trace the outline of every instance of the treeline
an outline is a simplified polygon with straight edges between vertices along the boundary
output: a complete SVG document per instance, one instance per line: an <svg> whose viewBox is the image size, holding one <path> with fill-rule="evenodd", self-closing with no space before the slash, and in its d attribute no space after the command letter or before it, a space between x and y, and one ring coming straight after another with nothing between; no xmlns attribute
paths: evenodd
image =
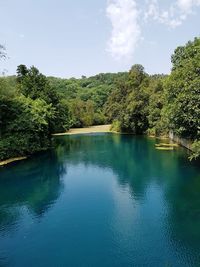
<svg viewBox="0 0 200 267"><path fill-rule="evenodd" d="M28 155L49 148L51 145L51 134L58 131L63 131L69 128L69 113L68 106L65 100L61 98L57 92L51 87L47 78L43 75L34 67L28 69L25 65L20 65L17 70L17 77L5 78L0 79L0 160L23 155Z"/></svg>
<svg viewBox="0 0 200 267"><path fill-rule="evenodd" d="M18 66L16 76L0 77L0 160L20 156L32 154L52 147L52 134L66 131L72 127L80 127L103 124L107 123L107 117L104 112L104 107L109 95L115 88L115 81L120 77L127 75L127 73L109 74L100 74L89 78L83 77L80 79L70 78L72 79L63 79L51 77L47 77L40 73L38 69L34 67L28 68L24 65Z"/></svg>
<svg viewBox="0 0 200 267"><path fill-rule="evenodd" d="M51 85L62 97L62 98L67 100L70 113L70 127L82 127L94 125L99 125L107 123L107 116L104 111L105 104L110 94L114 90L119 79L124 79L129 75L125 72L123 73L113 73L99 74L93 77L86 78L84 75L81 79L70 78L72 79L62 79L50 77L48 79Z"/></svg>
<svg viewBox="0 0 200 267"><path fill-rule="evenodd" d="M81 79L63 79L43 76L35 67L28 68L21 64L17 70L17 75L12 77L4 77L0 79L0 159L29 154L46 149L51 146L51 133L66 131L71 127L80 127L111 123L114 130L139 134L148 134L157 136L168 135L170 130L180 137L187 138L193 141L194 157L199 157L200 151L200 38L195 38L194 42L189 42L184 46L177 48L172 56L172 71L170 75L148 75L142 65L134 65L129 72L100 74L89 78L83 76Z"/></svg>
<svg viewBox="0 0 200 267"><path fill-rule="evenodd" d="M118 83L117 88L111 93L105 106L105 111L108 116L109 121L113 123L113 127L119 131L127 131L136 134L144 134L149 133L157 136L164 135L168 135L169 131L173 131L177 136L188 139L193 140L193 148L194 152L192 157L197 158L200 154L200 67L200 38L195 38L193 42L189 42L184 46L177 48L172 56L172 71L169 76L159 75L149 76L141 65L134 65L130 71L127 80Z"/></svg>

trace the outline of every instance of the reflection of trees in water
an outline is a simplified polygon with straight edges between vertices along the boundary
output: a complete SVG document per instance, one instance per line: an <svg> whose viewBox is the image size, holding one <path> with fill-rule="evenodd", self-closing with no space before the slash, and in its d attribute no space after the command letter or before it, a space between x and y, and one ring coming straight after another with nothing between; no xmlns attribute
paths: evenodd
<svg viewBox="0 0 200 267"><path fill-rule="evenodd" d="M21 214L20 207L26 207L38 217L42 216L58 197L60 193L61 187L60 177L65 171L64 167L57 161L57 156L52 152L42 154L12 166L6 167L0 170L0 231L8 231L12 229L15 229L14 224Z"/></svg>
<svg viewBox="0 0 200 267"><path fill-rule="evenodd" d="M147 189L151 183L160 185L164 193L168 210L168 214L166 218L166 224L170 227L169 231L172 242L184 242L192 247L194 242L199 246L200 234L200 229L199 225L200 217L200 186L199 167L189 162L180 149L176 152L156 151L154 145L155 141L152 139L147 139L140 137L136 138L132 136L125 135L99 134L92 137L89 135L60 137L55 138L56 147L55 152L44 153L43 155L36 156L24 162L4 168L0 170L0 229L9 231L16 228L14 224L20 216L20 207L26 207L37 216L42 216L55 201L59 196L61 188L61 183L60 178L65 171L66 166L71 164L75 165L82 164L86 166L93 165L103 168L108 168L115 173L120 186L129 186L131 194L139 201L144 198Z"/></svg>
<svg viewBox="0 0 200 267"><path fill-rule="evenodd" d="M5 258L0 256L0 267L5 267L10 266L7 261L6 256Z"/></svg>
<svg viewBox="0 0 200 267"><path fill-rule="evenodd" d="M103 168L110 168L116 174L119 183L122 187L128 185L132 194L139 200L144 198L146 190L151 183L156 184L161 186L161 190L164 190L164 194L168 210L168 214L166 218L166 223L170 228L170 234L173 241L178 242L186 241L188 245L194 244L194 240L200 248L200 186L199 165L194 163L189 162L184 149L180 149L177 151L157 151L154 146L155 140L151 139L145 139L141 137L136 138L132 136L106 134L108 135L97 135L92 138L88 135L78 136L69 136L60 138L56 138L57 148L57 154L61 160L76 165L83 162L86 166L90 164L96 165Z"/></svg>
<svg viewBox="0 0 200 267"><path fill-rule="evenodd" d="M170 184L167 188L165 196L168 203L169 209L169 215L168 222L170 226L170 230L171 236L175 242L177 242L179 245L192 247L199 252L200 244L200 174L199 167L195 163L190 165L188 168L188 163L183 160L180 160L178 165L177 172ZM200 255L197 260L200 261Z"/></svg>
<svg viewBox="0 0 200 267"><path fill-rule="evenodd" d="M156 151L154 145L155 141L152 139L146 139L142 137L135 137L128 135L115 135L109 134L103 135L99 134L92 137L88 135L59 137L55 139L57 146L57 154L60 159L69 163L75 164L84 163L86 166L92 164L104 168L110 168L117 176L121 186L129 185L131 190L135 194L143 195L145 192L146 186L150 183L152 179L158 183L163 183L166 176L171 176L177 167L177 161L180 155L177 153L169 152L168 154Z"/></svg>

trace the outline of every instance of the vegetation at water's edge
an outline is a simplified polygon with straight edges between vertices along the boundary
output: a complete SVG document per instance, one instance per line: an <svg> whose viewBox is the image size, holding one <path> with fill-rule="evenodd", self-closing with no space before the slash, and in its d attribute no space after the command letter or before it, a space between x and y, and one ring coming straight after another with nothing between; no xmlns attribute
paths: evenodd
<svg viewBox="0 0 200 267"><path fill-rule="evenodd" d="M200 38L195 38L194 42L189 42L184 46L177 48L172 56L172 71L170 75L147 75L142 65L134 65L129 72L100 74L89 78L83 77L79 79L63 79L43 76L35 67L28 68L22 64L18 67L16 76L0 78L0 160L18 156L28 155L38 151L45 150L51 146L51 133L67 131L70 127L80 127L111 123L113 131L124 131L136 134L166 135L171 129L177 136L193 140L193 147L194 153L190 158L197 158L200 154L200 147L199 143L200 135ZM5 57L4 48L0 46L0 57Z"/></svg>

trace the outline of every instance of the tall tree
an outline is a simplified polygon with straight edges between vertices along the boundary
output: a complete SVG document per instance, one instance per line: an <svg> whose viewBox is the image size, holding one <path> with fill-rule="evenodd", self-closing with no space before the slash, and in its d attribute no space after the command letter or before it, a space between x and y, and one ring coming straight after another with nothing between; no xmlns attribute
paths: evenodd
<svg viewBox="0 0 200 267"><path fill-rule="evenodd" d="M195 40L186 44L186 46L177 48L173 56L172 57L173 69L171 74L168 78L165 85L167 93L167 101L166 110L169 121L169 128L173 130L176 134L182 137L189 138L193 139L200 138L200 38L195 38Z"/></svg>

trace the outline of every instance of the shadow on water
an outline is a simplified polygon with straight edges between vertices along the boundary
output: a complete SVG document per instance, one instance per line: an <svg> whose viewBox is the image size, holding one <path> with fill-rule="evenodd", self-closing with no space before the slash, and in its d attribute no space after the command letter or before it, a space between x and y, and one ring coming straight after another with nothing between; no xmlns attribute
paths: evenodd
<svg viewBox="0 0 200 267"><path fill-rule="evenodd" d="M60 178L65 171L64 167L59 163L54 152L46 153L32 157L33 158L0 169L0 232L15 230L15 225L22 214L22 209L27 209L33 216L38 218L42 217L57 199L62 189L62 185Z"/></svg>

